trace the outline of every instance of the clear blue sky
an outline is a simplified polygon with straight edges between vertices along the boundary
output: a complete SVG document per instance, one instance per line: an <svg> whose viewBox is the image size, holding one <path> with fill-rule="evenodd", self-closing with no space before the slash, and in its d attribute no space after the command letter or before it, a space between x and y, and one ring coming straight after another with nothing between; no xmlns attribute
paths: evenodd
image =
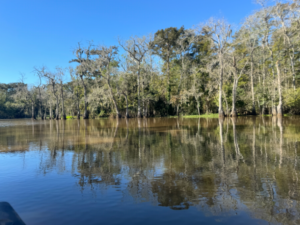
<svg viewBox="0 0 300 225"><path fill-rule="evenodd" d="M78 42L85 43L92 39L95 44L116 45L118 37L126 39L134 35L140 36L154 33L158 30L172 26L189 28L207 20L211 17L223 17L231 23L238 25L244 18L252 13L258 6L254 4L252 0L0 0L0 83L18 82L21 72L26 73L26 82L34 84L36 79L32 72L34 66L46 66L51 70L57 66L66 67L71 65L67 62L74 57L72 51L76 46Z"/></svg>

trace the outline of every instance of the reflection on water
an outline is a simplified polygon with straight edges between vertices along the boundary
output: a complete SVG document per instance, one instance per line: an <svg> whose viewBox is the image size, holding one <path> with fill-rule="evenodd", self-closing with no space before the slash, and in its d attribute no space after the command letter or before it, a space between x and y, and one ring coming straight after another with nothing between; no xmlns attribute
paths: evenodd
<svg viewBox="0 0 300 225"><path fill-rule="evenodd" d="M108 224L129 223L127 224L152 223L218 223L230 224L239 222L245 224L300 224L299 156L298 147L300 125L298 117L279 119L275 118L243 117L242 118L210 119L159 119L99 120L43 121L31 122L23 120L5 121L5 125L0 126L0 201L10 201L27 224L83 224L99 224L100 221Z"/></svg>

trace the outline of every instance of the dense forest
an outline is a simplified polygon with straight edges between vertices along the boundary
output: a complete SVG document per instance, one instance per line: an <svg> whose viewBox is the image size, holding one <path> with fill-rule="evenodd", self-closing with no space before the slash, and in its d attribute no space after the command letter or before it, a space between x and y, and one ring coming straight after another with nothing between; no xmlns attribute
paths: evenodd
<svg viewBox="0 0 300 225"><path fill-rule="evenodd" d="M49 118L64 119L68 116L87 119L101 117L141 117L194 115L218 113L219 117L245 115L260 115L269 114L280 117L285 113L300 114L299 60L300 34L300 0L277 2L271 5L259 0L257 2L261 6L259 10L248 16L238 28L234 28L226 20L213 18L190 29L171 27L157 31L154 35L139 37L133 37L128 40L118 39L118 46L99 46L92 42L85 44L79 43L70 62L70 68L57 67L54 72L44 66L33 68L39 85L26 85L23 78L19 83L6 84L0 84L0 118L22 118L27 117L44 119Z"/></svg>

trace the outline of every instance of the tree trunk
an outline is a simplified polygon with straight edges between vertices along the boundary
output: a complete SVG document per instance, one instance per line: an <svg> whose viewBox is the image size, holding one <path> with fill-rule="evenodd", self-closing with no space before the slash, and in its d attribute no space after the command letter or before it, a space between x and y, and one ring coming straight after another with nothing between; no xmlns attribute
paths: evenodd
<svg viewBox="0 0 300 225"><path fill-rule="evenodd" d="M142 97L143 107L143 117L146 118L147 117L146 112L145 105L144 92L144 84L142 84L143 98Z"/></svg>
<svg viewBox="0 0 300 225"><path fill-rule="evenodd" d="M146 117L150 116L148 115L149 101L150 100L148 100L146 105L146 109L145 114L146 112Z"/></svg>
<svg viewBox="0 0 300 225"><path fill-rule="evenodd" d="M85 107L84 112L83 119L87 119L89 118L89 114L87 108L87 89L82 76L80 76L84 89L84 103Z"/></svg>
<svg viewBox="0 0 300 225"><path fill-rule="evenodd" d="M219 111L218 109L219 118L220 118L224 117L224 113L222 103L222 94L223 78L223 68L221 56L220 57L220 72L219 77L220 75L219 80L220 78L219 85Z"/></svg>
<svg viewBox="0 0 300 225"><path fill-rule="evenodd" d="M53 115L52 112L53 114L52 105L50 101L49 105L50 103L50 107L49 118L50 120L53 119Z"/></svg>
<svg viewBox="0 0 300 225"><path fill-rule="evenodd" d="M201 115L200 110L200 102L198 98L196 96L195 98L197 103L197 107L198 115L200 116Z"/></svg>
<svg viewBox="0 0 300 225"><path fill-rule="evenodd" d="M170 70L169 66L170 62L169 63L170 59L169 54L170 54L168 50L168 54L167 67L167 71L168 87L168 98L167 102L168 106L168 110L167 115L169 114L170 106L170 93L171 89L170 84Z"/></svg>
<svg viewBox="0 0 300 225"><path fill-rule="evenodd" d="M182 62L182 67L180 77L178 88L177 94L178 98L177 96L178 100L180 95L181 90L181 86L184 73L185 69L184 62L184 56L181 56ZM179 102L176 107L177 109L177 116L179 116Z"/></svg>
<svg viewBox="0 0 300 225"><path fill-rule="evenodd" d="M77 114L77 119L80 119L80 112L79 107L78 105Z"/></svg>
<svg viewBox="0 0 300 225"><path fill-rule="evenodd" d="M292 54L290 54L291 64L292 73L293 79L293 87L295 91L296 89L295 79L295 75L294 60L294 53Z"/></svg>
<svg viewBox="0 0 300 225"><path fill-rule="evenodd" d="M141 118L141 114L140 99L140 63L139 61L138 68L138 74L137 78L138 90L138 113L137 117L140 118Z"/></svg>
<svg viewBox="0 0 300 225"><path fill-rule="evenodd" d="M281 84L281 74L279 66L279 62L277 60L276 65L277 70L278 82L278 86L279 102L277 108L277 115L278 117L282 117L283 116L282 107L282 99Z"/></svg>
<svg viewBox="0 0 300 225"><path fill-rule="evenodd" d="M34 107L34 103L32 101L31 105L32 103L32 119L35 119Z"/></svg>
<svg viewBox="0 0 300 225"><path fill-rule="evenodd" d="M253 58L251 55L251 70L250 74L251 80L251 86L252 102L252 115L256 115L255 102L254 92L254 88L253 73L253 68L254 70L253 65Z"/></svg>
<svg viewBox="0 0 300 225"><path fill-rule="evenodd" d="M270 50L271 54L271 63L272 67L273 79L273 89L272 104L272 116L276 116L277 115L277 111L274 103L275 99L275 76L274 65L273 52L274 51Z"/></svg>
<svg viewBox="0 0 300 225"><path fill-rule="evenodd" d="M42 113L41 110L41 94L40 87L38 87L39 91L39 112L38 113L40 118L43 119Z"/></svg>
<svg viewBox="0 0 300 225"><path fill-rule="evenodd" d="M45 121L47 116L47 114L46 116L47 112L47 103L46 101L45 108L43 118Z"/></svg>
<svg viewBox="0 0 300 225"><path fill-rule="evenodd" d="M263 73L263 80L262 78L263 82L263 98L262 109L262 113L261 111L262 116L264 115L265 111L265 80L266 76L265 65L265 56L264 52L265 53L264 49L265 51L265 46L263 45L263 55L262 53L263 57L263 63L262 61L263 65L263 70L262 75Z"/></svg>
<svg viewBox="0 0 300 225"><path fill-rule="evenodd" d="M56 100L56 112L55 119L58 120L59 118L59 100L57 95Z"/></svg>
<svg viewBox="0 0 300 225"><path fill-rule="evenodd" d="M129 118L128 111L128 99L127 95L123 95L125 96L126 104L126 113L125 118Z"/></svg>
<svg viewBox="0 0 300 225"><path fill-rule="evenodd" d="M64 109L64 100L63 89L63 85L61 80L61 93L62 107L62 115L61 119L64 120L66 120L66 117Z"/></svg>
<svg viewBox="0 0 300 225"><path fill-rule="evenodd" d="M119 118L120 116L119 110L117 104L117 103L113 94L109 79L110 78L107 78L107 82L109 87L111 97L113 101L115 107L116 113L116 117Z"/></svg>
<svg viewBox="0 0 300 225"><path fill-rule="evenodd" d="M232 92L232 107L231 116L233 117L237 117L236 107L235 102L236 104L236 97L237 81L235 77L234 80Z"/></svg>

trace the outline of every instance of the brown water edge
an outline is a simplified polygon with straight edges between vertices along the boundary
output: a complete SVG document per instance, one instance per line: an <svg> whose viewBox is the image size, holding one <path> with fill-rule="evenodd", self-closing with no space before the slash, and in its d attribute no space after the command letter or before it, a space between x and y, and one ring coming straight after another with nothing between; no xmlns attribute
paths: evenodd
<svg viewBox="0 0 300 225"><path fill-rule="evenodd" d="M24 121L6 121L6 127L0 127L0 159L6 155L14 159L20 154L29 155L39 164L34 173L43 173L46 180L58 167L60 172L73 177L80 191L94 191L96 187L112 188L122 186L121 191L123 197L132 199L143 208L142 202L149 202L155 207L166 207L172 210L197 210L210 218L217 218L221 215L227 217L229 222L238 214L245 213L251 217L245 223L253 224L256 219L273 224L296 224L300 222L299 155L299 146L300 117L287 118L255 117L247 117L216 119L180 119L173 118L82 120L54 121L33 121L24 125ZM188 222L195 222L200 218L182 215L182 219ZM12 178L3 171L0 175L3 181L9 183ZM59 179L50 181L58 188L62 185ZM25 173L27 169L19 169L14 175ZM145 207L143 213L146 218L149 209ZM60 198L67 198L65 192L60 194ZM28 193L35 187L28 185ZM0 190L0 196L7 192ZM97 195L101 196L101 191L96 191ZM71 186L75 183L65 184ZM120 206L120 210L126 210ZM133 216L131 222L135 221Z"/></svg>

